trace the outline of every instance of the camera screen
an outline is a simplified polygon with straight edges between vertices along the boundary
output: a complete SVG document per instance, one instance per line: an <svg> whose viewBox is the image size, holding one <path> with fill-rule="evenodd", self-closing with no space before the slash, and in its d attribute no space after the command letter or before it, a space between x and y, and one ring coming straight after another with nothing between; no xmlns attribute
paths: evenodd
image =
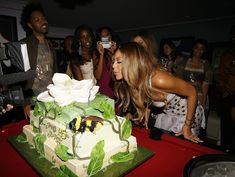
<svg viewBox="0 0 235 177"><path fill-rule="evenodd" d="M103 48L110 48L111 46L111 42L109 41L109 37L102 37L101 40Z"/></svg>

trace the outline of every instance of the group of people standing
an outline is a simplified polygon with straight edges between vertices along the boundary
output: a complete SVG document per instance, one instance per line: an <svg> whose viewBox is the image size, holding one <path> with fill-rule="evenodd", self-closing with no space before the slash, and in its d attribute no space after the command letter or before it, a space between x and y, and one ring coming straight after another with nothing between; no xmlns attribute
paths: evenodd
<svg viewBox="0 0 235 177"><path fill-rule="evenodd" d="M158 45L153 34L146 31L142 31L134 35L128 43L121 44L120 40L109 27L105 26L101 27L94 32L89 26L81 25L76 28L74 34L65 38L65 53L61 54L62 59L58 60L53 49L46 37L48 30L48 24L43 10L39 4L31 3L26 6L23 10L21 22L28 35L23 41L27 44L31 68L36 71L36 77L32 80L25 82L24 86L26 99L24 109L25 116L28 117L32 104L29 99L31 96L45 90L46 86L50 83L53 73L58 72L58 68L72 77L78 80L87 79L93 79L94 83L100 86L100 92L116 100L117 113L125 116L133 120L133 123L156 127L173 132L177 135L183 135L184 138L197 143L202 141L199 137L200 129L206 127L206 118L208 107L208 93L209 85L212 80L212 74L208 62L203 58L206 48L206 44L204 40L197 40L193 46L192 51L192 56L186 59L181 55L177 55L174 44L167 42L163 44L163 55L159 58ZM150 125L150 119L155 121Z"/></svg>
<svg viewBox="0 0 235 177"><path fill-rule="evenodd" d="M71 50L69 62L67 69L69 70L70 76L78 80L88 79L92 79L94 83L100 86L100 92L114 99L112 88L111 70L112 56L118 45L118 41L114 41L114 37L111 28L105 26L101 27L97 30L96 37L91 28L85 25L82 25L77 27L74 34L73 41L71 46ZM107 38L110 46L107 48L103 45L102 38Z"/></svg>
<svg viewBox="0 0 235 177"><path fill-rule="evenodd" d="M95 37L93 31L89 26L81 25L77 27L73 35L67 36L65 39L65 47L64 51L58 54L53 48L49 40L47 40L46 35L48 31L48 23L46 19L44 11L39 3L30 3L24 7L22 14L21 23L27 33L27 37L21 40L27 44L31 68L36 71L36 77L23 83L25 98L24 112L26 117L29 117L29 113L32 105L32 96L38 94L46 89L46 88L51 82L52 77L55 72L64 72L66 73L75 79L79 80L88 79L92 79L94 83L100 85L100 92L112 98L114 98L111 75L112 56L119 44L112 31L111 28L105 26L98 29ZM109 43L104 46L103 38Z"/></svg>

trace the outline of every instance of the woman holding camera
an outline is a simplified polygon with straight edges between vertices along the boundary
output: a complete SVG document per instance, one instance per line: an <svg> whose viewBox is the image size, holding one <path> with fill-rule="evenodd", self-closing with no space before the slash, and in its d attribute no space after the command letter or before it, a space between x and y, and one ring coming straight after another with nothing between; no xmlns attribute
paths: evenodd
<svg viewBox="0 0 235 177"><path fill-rule="evenodd" d="M104 26L99 28L98 28L96 33L97 39L97 49L99 53L99 60L96 68L95 75L97 76L98 84L100 87L100 92L110 97L110 98L114 98L113 89L113 84L111 76L111 72L112 68L111 67L112 61L112 57L114 53L118 46L118 38L114 38L116 37L113 33L112 29L110 27Z"/></svg>

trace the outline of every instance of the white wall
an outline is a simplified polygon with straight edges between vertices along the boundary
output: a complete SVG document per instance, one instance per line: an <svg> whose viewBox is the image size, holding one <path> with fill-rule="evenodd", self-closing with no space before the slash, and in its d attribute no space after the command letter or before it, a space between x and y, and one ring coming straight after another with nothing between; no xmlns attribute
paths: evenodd
<svg viewBox="0 0 235 177"><path fill-rule="evenodd" d="M18 0L1 0L0 3L0 15L4 15L9 16L16 17L17 25L18 41L26 36L25 32L22 27L20 23L20 21L22 10L26 3L27 3L26 1ZM49 33L46 35L49 37L59 38L63 38L68 35L70 35L74 33L74 31L73 29L69 29L57 27L50 26L50 23L49 26Z"/></svg>
<svg viewBox="0 0 235 177"><path fill-rule="evenodd" d="M0 15L4 15L9 16L16 17L17 25L17 31L18 39L23 39L21 38L25 37L25 33L22 27L21 28L20 20L22 7L26 4L22 1L16 2L10 1L12 2L6 1L1 1L0 4Z"/></svg>

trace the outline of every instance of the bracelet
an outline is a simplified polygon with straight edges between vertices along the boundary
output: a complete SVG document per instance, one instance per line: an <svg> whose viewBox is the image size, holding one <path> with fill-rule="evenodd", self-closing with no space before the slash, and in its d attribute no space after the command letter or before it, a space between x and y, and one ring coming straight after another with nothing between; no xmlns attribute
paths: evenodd
<svg viewBox="0 0 235 177"><path fill-rule="evenodd" d="M185 123L185 125L190 126L191 126L193 121L186 118Z"/></svg>

